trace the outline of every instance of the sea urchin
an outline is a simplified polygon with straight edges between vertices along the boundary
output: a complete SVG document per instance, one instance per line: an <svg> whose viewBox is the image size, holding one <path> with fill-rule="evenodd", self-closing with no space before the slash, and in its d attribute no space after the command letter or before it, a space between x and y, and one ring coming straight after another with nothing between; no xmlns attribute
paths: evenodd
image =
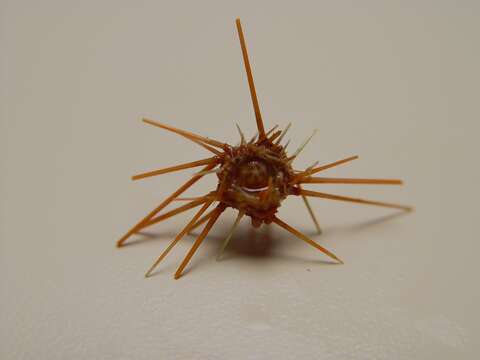
<svg viewBox="0 0 480 360"><path fill-rule="evenodd" d="M247 51L240 20L236 19L236 23L258 130L257 134L248 142L237 123L241 143L234 146L144 118L144 122L178 134L198 144L213 154L211 157L133 176L135 180L195 167L204 166L202 170L192 177L133 227L116 243L120 248L130 236L147 227L195 207L202 207L158 258L146 273L147 278L155 268L184 235L206 222L205 226L174 275L176 280L180 277L184 269L223 211L228 207L239 210L235 222L222 245L219 257L227 245L236 227L243 216L249 216L254 227L274 223L316 248L336 261L342 263L338 257L280 219L275 215L281 203L288 195L301 196L320 234L321 231L307 198L312 197L373 205L410 211L411 207L394 204L335 195L303 189L301 185L318 183L329 184L371 184L400 185L403 181L394 179L362 179L317 177L313 175L322 171L348 162L358 158L354 156L320 166L316 163L303 171L295 171L291 164L311 138L313 134L290 157L286 152L287 143L282 146L282 141L291 124L282 131L275 127L266 132L264 126L256 93ZM214 172L218 178L218 184L216 190L197 198L179 198L179 196L205 175ZM190 200L186 204L170 211L156 215L175 200ZM203 215L213 203L218 203L211 211Z"/></svg>

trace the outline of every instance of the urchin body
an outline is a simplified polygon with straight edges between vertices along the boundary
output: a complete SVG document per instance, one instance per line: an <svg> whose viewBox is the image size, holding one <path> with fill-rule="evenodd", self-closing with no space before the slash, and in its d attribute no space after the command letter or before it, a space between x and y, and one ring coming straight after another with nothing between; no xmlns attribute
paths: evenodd
<svg viewBox="0 0 480 360"><path fill-rule="evenodd" d="M204 166L202 170L194 175L135 225L116 243L120 248L130 236L148 227L196 207L200 208L153 264L146 273L147 277L178 242L187 234L201 225L206 224L192 247L175 273L175 279L179 278L190 260L224 210L229 207L238 210L238 215L221 248L220 255L227 245L236 227L243 216L249 216L254 227L274 223L338 262L343 263L337 256L277 217L277 213L282 201L291 195L302 198L320 234L320 226L308 201L308 197L351 202L410 211L411 207L395 204L361 199L303 189L304 184L364 184L401 185L402 181L395 179L365 179L316 177L315 174L349 162L359 157L353 156L319 166L318 162L304 170L294 170L292 163L312 137L313 133L290 157L286 151L287 143L283 145L282 141L291 124L284 129L276 131L277 125L266 133L261 115L244 37L239 18L236 23L258 130L257 135L247 142L241 130L237 125L241 140L237 147L145 118L144 122L178 134L199 145L215 156L136 175L132 178L136 180L195 167ZM216 190L199 197L187 199L179 196L205 175L214 173L218 176L218 184ZM186 204L169 211L162 212L172 201L189 200ZM208 208L214 204L217 205L207 213Z"/></svg>
<svg viewBox="0 0 480 360"><path fill-rule="evenodd" d="M242 144L237 147L232 148L231 155L226 156L223 165L218 173L219 184L218 189L221 194L219 199L227 206L237 209L251 218L253 227L258 227L263 223L270 224L282 202L291 192L290 180L294 178L294 171L288 160L286 153L281 145L276 145L268 138L258 144Z"/></svg>

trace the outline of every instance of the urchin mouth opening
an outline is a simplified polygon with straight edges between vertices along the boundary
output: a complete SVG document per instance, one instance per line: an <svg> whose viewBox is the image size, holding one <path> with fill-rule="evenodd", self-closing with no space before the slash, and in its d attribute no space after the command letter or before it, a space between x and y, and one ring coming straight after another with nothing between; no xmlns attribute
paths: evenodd
<svg viewBox="0 0 480 360"><path fill-rule="evenodd" d="M267 190L269 187L268 185L260 188L251 188L244 186L241 187L241 189L246 191L249 192L259 192Z"/></svg>

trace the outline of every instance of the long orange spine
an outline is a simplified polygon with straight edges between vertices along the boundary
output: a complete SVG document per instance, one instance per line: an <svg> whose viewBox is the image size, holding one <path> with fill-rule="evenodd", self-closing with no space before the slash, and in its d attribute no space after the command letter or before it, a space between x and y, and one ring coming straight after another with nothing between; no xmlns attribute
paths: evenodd
<svg viewBox="0 0 480 360"><path fill-rule="evenodd" d="M212 158L208 158L200 160L182 164L169 167L160 169L139 174L132 176L132 180L137 180L146 178L160 175L176 171L187 169L204 165L209 164L217 159L213 156Z"/></svg>
<svg viewBox="0 0 480 360"><path fill-rule="evenodd" d="M220 215L224 210L225 208L223 204L219 204L210 218L207 224L200 234L180 265L175 273L174 278L178 280L181 276L184 269L187 265L192 257L207 235Z"/></svg>
<svg viewBox="0 0 480 360"><path fill-rule="evenodd" d="M303 190L299 190L299 195L302 195L327 199L358 203L363 204L398 209L406 211L413 211L412 207L398 204L368 200L357 198L343 196L325 193L308 190Z"/></svg>
<svg viewBox="0 0 480 360"><path fill-rule="evenodd" d="M248 82L255 115L256 119L257 126L259 134L259 140L263 140L265 137L265 131L257 96L255 87L253 77L246 44L243 32L241 23L239 17L236 20L236 25L239 37L245 68L247 75Z"/></svg>
<svg viewBox="0 0 480 360"><path fill-rule="evenodd" d="M117 247L121 247L127 239L141 228L142 228L143 224L147 222L155 216L159 212L174 200L178 196L185 191L201 178L204 176L202 174L194 176L179 188L166 199L146 216L143 218L134 226L123 236L117 241ZM205 166L203 170L210 170L217 165L214 163L209 165Z"/></svg>

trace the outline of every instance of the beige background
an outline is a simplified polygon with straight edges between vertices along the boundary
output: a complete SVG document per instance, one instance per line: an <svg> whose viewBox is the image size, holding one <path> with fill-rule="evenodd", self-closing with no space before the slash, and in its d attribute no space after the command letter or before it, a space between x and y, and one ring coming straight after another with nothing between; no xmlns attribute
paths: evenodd
<svg viewBox="0 0 480 360"><path fill-rule="evenodd" d="M478 1L358 1L272 2L61 1L1 1L1 166L0 359L6 359L439 359L471 359L480 357L479 326L478 155L480 59L480 6ZM389 216L396 212L360 205L314 200L325 234L314 238L345 260L345 266L330 265L322 255L280 229L272 228L271 241L253 240L245 220L223 262L215 262L216 251L235 214L228 211L194 258L185 277L175 282L171 276L195 238L184 239L149 280L142 278L145 270L190 216L185 215L157 227L144 237L135 237L134 245L118 250L113 246L119 235L192 174L192 170L134 183L129 180L133 173L205 157L205 151L172 134L142 124L139 119L146 116L222 140L237 142L235 120L251 135L255 127L234 21L238 15L242 18L266 125L292 123L292 150L316 127L320 132L295 164L300 168L357 154L361 159L328 172L328 176L401 177L407 182L405 187L317 186L319 190L415 205L417 212L407 216ZM281 217L313 237L313 227L300 199L289 199L280 210ZM193 196L214 187L213 176L187 193Z"/></svg>

